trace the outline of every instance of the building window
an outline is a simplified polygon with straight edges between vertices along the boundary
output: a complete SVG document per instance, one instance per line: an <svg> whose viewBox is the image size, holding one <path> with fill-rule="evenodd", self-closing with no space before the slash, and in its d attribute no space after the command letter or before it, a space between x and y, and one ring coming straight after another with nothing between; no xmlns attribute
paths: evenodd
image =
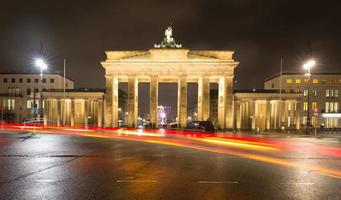
<svg viewBox="0 0 341 200"><path fill-rule="evenodd" d="M339 92L336 88L336 90L326 90L326 97L329 98L335 98L333 97L337 98L339 94Z"/></svg>
<svg viewBox="0 0 341 200"><path fill-rule="evenodd" d="M38 81L39 83L38 78L36 78L34 79L35 83L38 83Z"/></svg>
<svg viewBox="0 0 341 200"><path fill-rule="evenodd" d="M27 100L27 107L28 109L32 108L32 100Z"/></svg>
<svg viewBox="0 0 341 200"><path fill-rule="evenodd" d="M326 102L325 105L325 112L328 113L338 112L338 102Z"/></svg>
<svg viewBox="0 0 341 200"><path fill-rule="evenodd" d="M313 84L318 84L319 83L318 79L313 79Z"/></svg>
<svg viewBox="0 0 341 200"><path fill-rule="evenodd" d="M8 99L7 104L8 110L14 110L15 108L15 100L13 99Z"/></svg>
<svg viewBox="0 0 341 200"><path fill-rule="evenodd" d="M31 88L27 88L27 95L31 95Z"/></svg>
<svg viewBox="0 0 341 200"><path fill-rule="evenodd" d="M18 96L19 92L19 88L17 86L15 89L15 94L17 94Z"/></svg>
<svg viewBox="0 0 341 200"><path fill-rule="evenodd" d="M287 79L287 84L292 84L292 79Z"/></svg>
<svg viewBox="0 0 341 200"><path fill-rule="evenodd" d="M40 91L38 90L40 89L36 88L34 89L35 93L38 93Z"/></svg>
<svg viewBox="0 0 341 200"><path fill-rule="evenodd" d="M317 109L318 107L317 102L313 101L315 102L312 102L312 109Z"/></svg>
<svg viewBox="0 0 341 200"><path fill-rule="evenodd" d="M303 105L303 110L306 111L308 110L308 102L304 102Z"/></svg>
<svg viewBox="0 0 341 200"><path fill-rule="evenodd" d="M46 83L46 78L43 78L42 82L43 80L43 83Z"/></svg>
<svg viewBox="0 0 341 200"><path fill-rule="evenodd" d="M23 83L23 79L21 78L19 78L19 83Z"/></svg>
<svg viewBox="0 0 341 200"><path fill-rule="evenodd" d="M11 81L11 83L15 83L15 78L12 78Z"/></svg>
<svg viewBox="0 0 341 200"><path fill-rule="evenodd" d="M315 98L317 95L317 90L315 89L316 90L312 90L312 93Z"/></svg>
<svg viewBox="0 0 341 200"><path fill-rule="evenodd" d="M50 80L50 83L54 83L54 79L52 77Z"/></svg>
<svg viewBox="0 0 341 200"><path fill-rule="evenodd" d="M300 79L296 79L296 84L300 84L301 82L301 80Z"/></svg>
<svg viewBox="0 0 341 200"><path fill-rule="evenodd" d="M5 83L9 82L8 81L7 78L4 78L3 81Z"/></svg>
<svg viewBox="0 0 341 200"><path fill-rule="evenodd" d="M334 102L334 112L339 112L338 106L339 108L339 103L338 102Z"/></svg>
<svg viewBox="0 0 341 200"><path fill-rule="evenodd" d="M327 82L327 80L321 80L322 85L323 84L326 84Z"/></svg>
<svg viewBox="0 0 341 200"><path fill-rule="evenodd" d="M31 79L29 78L27 78L26 81L27 83L31 83Z"/></svg>
<svg viewBox="0 0 341 200"><path fill-rule="evenodd" d="M304 83L306 84L310 82L309 81L308 79L304 79Z"/></svg>
<svg viewBox="0 0 341 200"><path fill-rule="evenodd" d="M306 88L303 92L304 97L305 96L308 96L308 92L309 93L307 89Z"/></svg>
<svg viewBox="0 0 341 200"><path fill-rule="evenodd" d="M325 112L328 113L329 113L329 107L330 103L329 102L325 102Z"/></svg>

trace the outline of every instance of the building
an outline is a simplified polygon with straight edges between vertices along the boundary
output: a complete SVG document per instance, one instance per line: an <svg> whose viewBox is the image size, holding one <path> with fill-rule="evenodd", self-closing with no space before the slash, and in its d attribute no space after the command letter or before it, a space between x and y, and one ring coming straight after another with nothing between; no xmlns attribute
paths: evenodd
<svg viewBox="0 0 341 200"><path fill-rule="evenodd" d="M98 89L68 89L65 93L61 90L55 90L51 89L43 92L43 96L45 104L44 113L44 124L54 125L58 126L62 125L67 126L96 126L101 127L103 119L103 110L104 90Z"/></svg>
<svg viewBox="0 0 341 200"><path fill-rule="evenodd" d="M294 73L284 73L282 74L275 75L266 79L264 85L264 89L279 89L281 88L286 91L292 91L299 92L303 94L303 113L302 124L306 125L307 121L308 110L310 112L311 120L311 124L316 127L321 125L327 128L341 127L341 112L340 108L341 100L340 96L341 82L341 73L320 73L312 74L309 81L304 74Z"/></svg>
<svg viewBox="0 0 341 200"><path fill-rule="evenodd" d="M5 120L9 122L20 122L32 116L31 111L35 104L40 108L39 102L40 98L40 94L41 88L43 91L53 89L63 89L64 78L62 74L56 73L44 73L43 78L41 83L40 78L40 74L36 73L0 73L0 102L1 114L0 118ZM74 81L66 77L65 82L65 89L74 89Z"/></svg>
<svg viewBox="0 0 341 200"><path fill-rule="evenodd" d="M218 105L218 123L220 127L229 128L233 128L233 85L234 69L240 64L233 59L233 51L223 50L206 51L204 50L191 50L184 48L179 44L175 44L175 40L172 36L172 28L168 27L165 32L165 36L162 43L147 51L106 51L107 59L101 63L105 71L106 84L105 105L105 127L118 127L118 84L123 81L128 83L128 127L136 127L138 118L138 84L142 82L150 83L150 123L157 124L158 88L158 84L162 82L173 83L177 83L178 87L178 100L177 113L179 127L185 127L188 119L187 110L187 83L198 83L198 120L203 120L209 118L210 114L209 103L210 105L209 95L210 83L217 83L219 88L218 93L219 98Z"/></svg>
<svg viewBox="0 0 341 200"><path fill-rule="evenodd" d="M236 129L249 130L273 130L286 129L284 130L292 129L299 130L301 127L301 109L302 101L301 103L302 93L290 92L290 91L281 93L279 90L234 90L234 126Z"/></svg>

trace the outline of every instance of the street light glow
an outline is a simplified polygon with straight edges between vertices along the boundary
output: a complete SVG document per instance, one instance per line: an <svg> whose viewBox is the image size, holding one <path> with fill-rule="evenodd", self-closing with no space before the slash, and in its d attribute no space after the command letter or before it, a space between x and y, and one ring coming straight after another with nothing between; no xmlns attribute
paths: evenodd
<svg viewBox="0 0 341 200"><path fill-rule="evenodd" d="M303 65L304 69L309 69L313 67L313 65L314 67L316 63L315 60L310 60Z"/></svg>
<svg viewBox="0 0 341 200"><path fill-rule="evenodd" d="M37 67L38 67L42 70L47 69L47 65L44 61L43 59L39 58L37 59L36 59L35 63Z"/></svg>

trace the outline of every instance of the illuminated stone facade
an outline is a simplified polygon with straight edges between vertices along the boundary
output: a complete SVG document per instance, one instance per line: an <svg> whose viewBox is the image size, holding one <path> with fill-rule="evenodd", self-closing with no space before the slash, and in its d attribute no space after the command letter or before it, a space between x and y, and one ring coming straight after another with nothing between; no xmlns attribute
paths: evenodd
<svg viewBox="0 0 341 200"><path fill-rule="evenodd" d="M232 85L234 74L234 70L238 63L232 58L234 51L193 51L188 49L178 48L155 48L148 51L110 51L106 52L108 58L100 64L105 68L106 86L105 109L105 127L117 127L118 109L118 83L123 82L128 82L128 126L133 127L137 126L138 108L138 83L145 82L150 83L150 122L157 124L158 88L158 83L178 83L178 119L180 127L184 127L187 122L187 83L198 83L198 120L207 120L209 117L209 83L219 83L218 124L222 127L229 128L233 128L233 90Z"/></svg>
<svg viewBox="0 0 341 200"><path fill-rule="evenodd" d="M61 125L66 126L82 126L87 127L88 125L101 127L103 123L103 106L104 92L100 90L83 90L79 89L77 90L68 90L64 93L61 91L49 91L43 92L44 100L45 104L44 115L44 124L54 125L59 126Z"/></svg>
<svg viewBox="0 0 341 200"><path fill-rule="evenodd" d="M301 103L302 94L298 93L281 93L277 90L248 90L244 91L235 91L234 98L235 122L234 126L236 129L253 130L265 130L294 129L298 130L301 128L302 116L301 114L302 110L302 101Z"/></svg>

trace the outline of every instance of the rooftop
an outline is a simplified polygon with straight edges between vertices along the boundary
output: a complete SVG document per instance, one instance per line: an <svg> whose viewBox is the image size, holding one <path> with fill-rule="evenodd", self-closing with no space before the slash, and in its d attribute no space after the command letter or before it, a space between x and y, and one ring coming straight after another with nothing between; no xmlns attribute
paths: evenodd
<svg viewBox="0 0 341 200"><path fill-rule="evenodd" d="M234 94L237 93L282 93L280 92L288 94L289 93L296 93L300 94L302 92L298 92L294 90L282 90L282 91L278 89L242 89L238 90L234 90Z"/></svg>
<svg viewBox="0 0 341 200"><path fill-rule="evenodd" d="M0 72L0 75L40 75L40 73L38 72L35 73L31 72ZM63 77L64 75L62 73L56 72L44 72L44 75L58 75ZM74 81L74 80L67 76L66 75L66 79L73 81Z"/></svg>
<svg viewBox="0 0 341 200"><path fill-rule="evenodd" d="M281 75L302 75L303 77L304 73L290 72L282 72L284 73L279 73L271 76L265 79L265 81L268 81L275 78L279 77ZM312 76L325 75L341 75L341 72L337 72L333 73L312 73Z"/></svg>

